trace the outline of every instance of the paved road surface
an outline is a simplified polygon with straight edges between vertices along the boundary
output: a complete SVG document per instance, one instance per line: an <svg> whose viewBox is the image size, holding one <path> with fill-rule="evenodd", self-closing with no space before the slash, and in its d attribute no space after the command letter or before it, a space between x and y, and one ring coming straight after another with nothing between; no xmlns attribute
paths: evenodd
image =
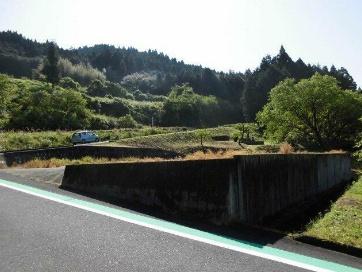
<svg viewBox="0 0 362 272"><path fill-rule="evenodd" d="M95 201L53 188L35 191L29 187L21 187L15 183L7 183L9 187L4 187L4 181L0 179L0 271L219 271L308 271L310 270L287 264L283 260L296 258L283 253L278 255L283 257L281 262L268 259L268 249L273 257L275 248L270 247L266 249L266 258L245 253L199 241L203 239L190 239L167 232L167 222L151 218L160 228L151 228L140 221L148 219L132 212L123 210L101 202ZM337 262L347 266L343 267L331 265L333 271L362 271L351 267L362 269L361 259L309 246L302 245L291 250L323 259ZM116 216L110 217L109 213L117 213L117 211L124 212L126 217L134 219L135 222L131 223ZM313 265L318 268L314 271L329 271L320 269L326 263L316 261ZM301 258L299 263L308 262L305 258Z"/></svg>

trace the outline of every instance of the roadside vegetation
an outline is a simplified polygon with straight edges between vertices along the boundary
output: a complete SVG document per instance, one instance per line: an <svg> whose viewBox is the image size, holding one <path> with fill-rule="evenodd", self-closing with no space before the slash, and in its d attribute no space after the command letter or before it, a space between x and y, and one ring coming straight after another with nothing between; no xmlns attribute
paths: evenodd
<svg viewBox="0 0 362 272"><path fill-rule="evenodd" d="M14 163L11 167L28 168L52 168L64 166L68 165L87 164L94 164L111 163L115 163L135 161L158 161L164 159L156 157L148 158L127 157L119 159L101 158L95 158L90 156L86 156L79 159L67 159L53 158L46 160L38 159L34 159L29 161L22 164L18 164Z"/></svg>
<svg viewBox="0 0 362 272"><path fill-rule="evenodd" d="M61 146L67 146L71 145L70 138L73 132L74 131L63 131L60 130L56 131L8 131L0 132L0 151L4 151L26 149L43 148ZM100 136L100 141L116 141L122 139L142 136L163 134L187 130L187 128L181 127L153 127L155 128L147 127L139 127L141 128L125 129L101 130L94 131Z"/></svg>
<svg viewBox="0 0 362 272"><path fill-rule="evenodd" d="M330 209L326 214L321 214L310 223L305 231L300 235L312 237L324 241L332 242L338 244L356 247L362 249L362 174L361 170L360 173L359 179L355 181L337 201L331 205Z"/></svg>

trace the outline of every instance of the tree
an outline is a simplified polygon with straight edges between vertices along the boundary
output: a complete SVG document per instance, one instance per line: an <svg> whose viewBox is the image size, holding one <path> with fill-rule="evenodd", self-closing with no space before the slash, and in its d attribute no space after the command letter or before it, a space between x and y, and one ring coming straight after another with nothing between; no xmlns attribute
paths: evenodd
<svg viewBox="0 0 362 272"><path fill-rule="evenodd" d="M292 79L286 79L273 88L270 94L269 101L257 116L257 121L265 128L264 135L267 140L278 142L286 141L293 144L300 144L310 148L315 148L325 150L339 148L351 148L358 134L362 128L362 97L360 94L340 88L336 79L331 76L316 74L309 79L304 79L297 83Z"/></svg>
<svg viewBox="0 0 362 272"><path fill-rule="evenodd" d="M9 120L6 128L19 129L33 128L34 129L76 129L88 127L91 113L87 107L86 101L79 92L69 89L64 89L57 86L53 88L47 84L36 85L29 81L24 81L18 84L22 87L17 89L17 95L12 101L11 109L9 107Z"/></svg>
<svg viewBox="0 0 362 272"><path fill-rule="evenodd" d="M200 129L195 132L197 139L201 140L200 141L200 144L204 151L204 142L210 138L211 136L210 132L208 130L204 129Z"/></svg>
<svg viewBox="0 0 362 272"><path fill-rule="evenodd" d="M50 42L48 48L47 56L44 62L44 66L42 70L42 71L46 76L47 81L53 85L53 86L59 82L60 76L60 75L58 67L59 59L59 54L57 46L54 42Z"/></svg>
<svg viewBox="0 0 362 272"><path fill-rule="evenodd" d="M163 110L162 121L164 125L179 126L203 127L217 124L220 119L221 113L219 101L213 96L204 96L196 94L190 86L186 84L183 85L173 87L168 97L163 106Z"/></svg>
<svg viewBox="0 0 362 272"><path fill-rule="evenodd" d="M248 145L251 141L250 132L249 126L245 124L238 124L234 127L239 131L233 133L232 136L233 137L235 142L236 142L241 146L243 142L246 142Z"/></svg>
<svg viewBox="0 0 362 272"><path fill-rule="evenodd" d="M245 85L243 85L241 99L240 99L243 117L244 121L254 121L256 113L262 109L262 108L267 102L268 95L271 89L277 85L280 81L289 77L294 78L298 81L310 77L317 72L323 75L329 75L335 77L338 81L338 85L343 89L356 90L356 84L345 68L341 68L337 70L333 65L330 70L325 65L324 67L307 65L300 59L295 62L293 61L282 46L278 55L272 58L269 55L262 59L260 66L252 72L248 69L244 74Z"/></svg>

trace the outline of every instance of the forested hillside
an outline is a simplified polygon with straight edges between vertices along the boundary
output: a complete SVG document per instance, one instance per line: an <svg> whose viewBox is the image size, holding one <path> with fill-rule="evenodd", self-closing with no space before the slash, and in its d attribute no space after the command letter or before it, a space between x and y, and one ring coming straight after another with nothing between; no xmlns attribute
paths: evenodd
<svg viewBox="0 0 362 272"><path fill-rule="evenodd" d="M243 73L223 73L199 66L189 65L154 50L141 52L133 48L119 48L109 45L96 45L74 49L58 49L59 55L58 67L61 79L58 88L77 92L84 101L88 112L98 117L96 122L92 118L93 126L114 126L104 124L104 118L118 118L129 116L139 123L150 124L153 119L156 124L165 125L208 126L220 124L254 120L256 114L266 104L269 91L279 82L289 76L298 80L309 77L316 73L332 75L338 80L341 88L355 90L356 84L345 68L330 68L306 64L300 59L293 61L282 46L276 57L267 56L263 58L259 67L252 71L248 70ZM44 61L50 43L41 43L27 39L15 32L0 32L0 73L37 80L34 84L29 81L22 85L14 79L3 77L4 82L10 80L12 86L17 85L15 93L20 90L19 85L23 86L29 92L35 92L31 85L43 86L42 90L52 95L52 89L45 84ZM67 128L67 123L62 123L61 128ZM7 127L12 128L11 123L7 121ZM23 128L18 124L15 128ZM34 98L32 103L39 101Z"/></svg>

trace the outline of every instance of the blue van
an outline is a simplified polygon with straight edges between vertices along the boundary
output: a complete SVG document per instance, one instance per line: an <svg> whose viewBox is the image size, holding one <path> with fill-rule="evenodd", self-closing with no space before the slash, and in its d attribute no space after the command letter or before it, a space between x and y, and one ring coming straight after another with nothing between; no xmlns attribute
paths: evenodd
<svg viewBox="0 0 362 272"><path fill-rule="evenodd" d="M71 138L71 141L73 145L83 143L99 142L99 136L95 133L93 131L89 131L85 130L86 131L78 131L73 134Z"/></svg>

